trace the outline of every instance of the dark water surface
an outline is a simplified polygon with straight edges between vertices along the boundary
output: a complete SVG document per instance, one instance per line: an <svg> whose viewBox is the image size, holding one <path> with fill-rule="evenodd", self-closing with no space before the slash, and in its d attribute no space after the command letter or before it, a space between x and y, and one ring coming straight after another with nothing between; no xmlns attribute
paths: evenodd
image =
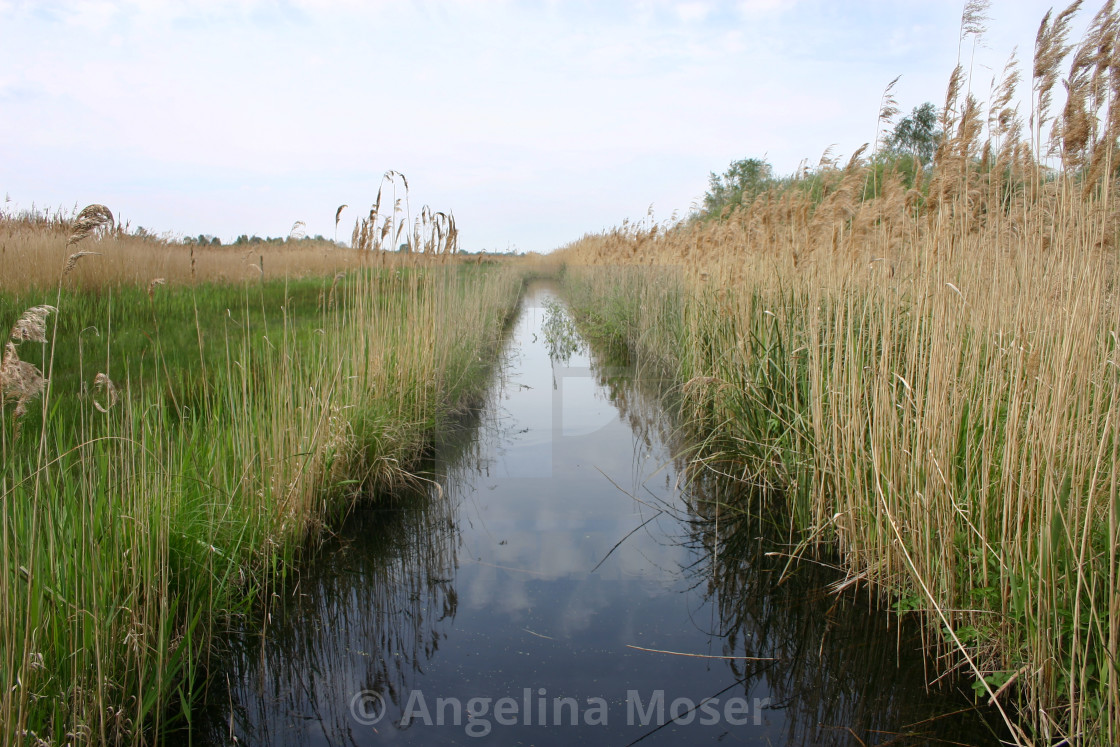
<svg viewBox="0 0 1120 747"><path fill-rule="evenodd" d="M702 480L683 487L671 425L652 381L641 381L634 370L597 365L580 347L547 285L531 288L487 405L477 419L440 437L430 489L399 498L392 506L360 511L309 566L271 613L268 625L233 641L220 703L190 738L196 744L312 745L419 744L668 744L835 745L998 744L998 737L961 692L926 689L933 676L913 651L917 641L863 598L828 593L836 573L804 564L779 584L785 562L760 535L758 523L714 505L728 487Z"/></svg>

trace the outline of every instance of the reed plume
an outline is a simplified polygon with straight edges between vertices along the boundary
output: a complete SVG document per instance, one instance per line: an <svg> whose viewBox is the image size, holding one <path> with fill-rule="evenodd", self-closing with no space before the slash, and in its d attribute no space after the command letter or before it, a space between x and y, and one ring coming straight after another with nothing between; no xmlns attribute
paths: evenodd
<svg viewBox="0 0 1120 747"><path fill-rule="evenodd" d="M57 308L49 305L40 305L27 309L10 331L10 339L15 342L32 341L46 343L46 320L50 313L57 312Z"/></svg>
<svg viewBox="0 0 1120 747"><path fill-rule="evenodd" d="M70 255L69 256L64 267L63 276L67 275L76 268L78 262L82 257L94 255L100 256L101 252L83 251L79 251Z"/></svg>
<svg viewBox="0 0 1120 747"><path fill-rule="evenodd" d="M335 240L337 241L338 228L343 210L349 206L346 204L342 204L337 208L335 218Z"/></svg>
<svg viewBox="0 0 1120 747"><path fill-rule="evenodd" d="M987 14L991 4L988 0L968 0L962 13L961 30L962 38L969 35L980 37L987 31L987 22L991 20Z"/></svg>
<svg viewBox="0 0 1120 747"><path fill-rule="evenodd" d="M58 310L53 306L41 305L27 309L12 328L10 334L10 341L6 342L3 356L0 360L0 403L15 401L16 405L14 412L17 436L19 431L19 421L26 413L29 402L40 394L45 387L46 381L38 367L19 359L16 343L28 341L46 343L46 320L49 314Z"/></svg>
<svg viewBox="0 0 1120 747"><path fill-rule="evenodd" d="M882 95L880 105L880 111L875 141L875 152L885 143L881 142L888 136L888 129L900 111L893 90L902 76L900 74L888 84Z"/></svg>
<svg viewBox="0 0 1120 747"><path fill-rule="evenodd" d="M16 401L14 413L17 436L19 431L19 421L26 412L28 403L42 392L46 382L40 371L36 366L20 360L14 343L8 342L0 365L0 402Z"/></svg>
<svg viewBox="0 0 1120 747"><path fill-rule="evenodd" d="M1071 49L1066 43L1072 19L1082 5L1082 0L1075 0L1055 18L1051 21L1052 11L1047 12L1040 24L1036 37L1036 47L1033 72L1034 82L1034 97L1031 123L1034 136L1036 152L1041 152L1041 136L1042 130L1049 117L1049 110L1052 103L1053 89L1058 80L1060 65Z"/></svg>
<svg viewBox="0 0 1120 747"><path fill-rule="evenodd" d="M114 218L112 213L106 206L99 204L92 204L87 206L78 214L73 227L73 231L67 242L67 246L79 243L105 226L114 226Z"/></svg>
<svg viewBox="0 0 1120 747"><path fill-rule="evenodd" d="M119 398L118 389L112 380L104 373L99 372L94 379L93 388L96 395L104 394L105 404L103 405L95 398L93 402L94 406L99 412L106 413L116 405Z"/></svg>

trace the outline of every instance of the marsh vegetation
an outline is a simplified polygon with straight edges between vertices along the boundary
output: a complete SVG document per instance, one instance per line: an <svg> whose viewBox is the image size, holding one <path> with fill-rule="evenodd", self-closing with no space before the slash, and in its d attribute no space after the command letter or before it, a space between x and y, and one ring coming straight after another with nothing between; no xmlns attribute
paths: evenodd
<svg viewBox="0 0 1120 747"><path fill-rule="evenodd" d="M0 315L9 331L2 372L0 516L0 645L0 720L4 743L144 743L189 720L210 668L213 645L235 616L259 614L298 556L355 505L410 479L408 468L423 454L438 423L477 396L505 322L520 293L520 277L504 268L457 261L447 249L405 257L316 246L282 247L259 262L235 249L177 244L121 234L105 206L92 206L70 219L25 214L0 220L5 273ZM413 245L424 246L424 223L408 226Z"/></svg>
<svg viewBox="0 0 1120 747"><path fill-rule="evenodd" d="M939 670L968 673L978 698L998 704L1020 743L1115 743L1120 737L1118 515L1120 394L1116 363L1118 329L1116 150L1120 129L1120 20L1110 3L1093 18L1082 41L1067 43L1075 5L1042 21L1031 74L1024 84L1014 58L994 82L986 105L977 98L966 59L953 71L938 122L941 134L931 164L860 148L844 165L826 156L818 166L740 197L716 211L672 226L643 223L585 237L561 252L572 303L589 322L622 345L659 361L686 392L691 422L708 444L705 466L782 495L788 507L790 553L827 559L845 568L850 582L889 591L899 613L921 614ZM970 3L962 21L963 50L983 31L983 3ZM897 110L888 87L878 131L887 133ZM1050 107L1060 77L1069 97L1058 112ZM1029 88L1029 116L1014 107L1014 93Z"/></svg>
<svg viewBox="0 0 1120 747"><path fill-rule="evenodd" d="M537 265L459 257L453 216L423 208L413 220L404 176L389 171L369 213L356 218L349 247L296 235L271 243L172 242L123 230L104 205L71 213L0 216L0 329L6 330L0 380L0 725L5 743L148 743L189 722L213 666L214 641L236 620L266 620L301 557L353 508L417 480L415 468L448 418L479 399L525 279L531 273L556 275L575 321L557 305L543 330L553 363L586 353L582 340L652 368L669 381L683 427L699 446L680 470L700 491L715 478L743 487L692 507L697 542L711 552L710 582L728 619L760 625L729 580L772 561L753 557L750 569L719 553L730 539L708 526L743 527L761 499L781 544L782 573L804 558L841 569L829 592L843 596L863 589L921 626L933 678L964 677L978 702L992 704L1017 744L1114 744L1120 741L1120 426L1117 149L1120 131L1120 14L1110 2L1091 19L1083 39L1068 40L1080 2L1043 19L1027 77L1013 57L988 88L972 78L969 50L983 35L985 3L972 1L962 17L959 66L951 72L943 106L916 108L901 122L891 83L883 94L875 140L842 162L827 151L817 165L780 178L761 159L744 159L713 180L704 209L682 221L632 223L576 241Z"/></svg>

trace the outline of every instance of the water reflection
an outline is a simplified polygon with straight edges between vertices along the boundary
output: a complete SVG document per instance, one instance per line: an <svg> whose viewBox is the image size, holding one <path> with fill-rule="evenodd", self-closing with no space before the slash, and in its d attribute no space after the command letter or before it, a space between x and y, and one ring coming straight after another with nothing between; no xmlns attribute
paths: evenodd
<svg viewBox="0 0 1120 747"><path fill-rule="evenodd" d="M559 300L550 299L544 301L545 312L541 327L543 337L548 348L549 357L552 362L568 366L574 355L586 353L588 348L572 318Z"/></svg>
<svg viewBox="0 0 1120 747"><path fill-rule="evenodd" d="M764 687L785 714L785 736L779 743L826 745L873 744L997 744L1005 734L995 710L974 708L960 685L949 682L927 689L934 676L919 653L919 631L878 608L864 592L833 593L829 587L844 578L839 573L810 559L792 566L765 518L746 510L728 509L727 485L694 483L690 491L692 542L702 550L704 561L692 569L714 608L725 655L775 658L780 664L759 672L729 660L727 667L749 687Z"/></svg>
<svg viewBox="0 0 1120 747"><path fill-rule="evenodd" d="M688 437L673 427L677 391L663 378L621 359L600 365L596 375L637 438L646 444L670 444L681 486L676 502L663 508L676 516L685 532L680 541L696 551L695 562L685 570L698 594L698 609L690 618L697 623L705 606L712 610L710 636L723 642L719 650L742 692L768 692L772 709L784 711L784 736L771 743L793 745L914 744L997 744L1010 737L996 710L971 704L968 684L936 677L921 654L921 630L889 613L864 589L842 590L844 577L838 570L814 558L791 563L781 498L703 468Z"/></svg>
<svg viewBox="0 0 1120 747"><path fill-rule="evenodd" d="M368 735L355 733L351 704L341 693L375 692L397 705L415 676L422 673L450 633L459 602L454 585L457 543L453 505L431 499L426 493L403 496L393 508L359 511L350 521L345 535L330 541L306 577L296 582L288 597L271 614L261 630L245 631L233 643L228 667L230 709L210 717L200 741L216 744L229 743L231 735L254 744L360 744Z"/></svg>
<svg viewBox="0 0 1120 747"><path fill-rule="evenodd" d="M530 295L480 420L442 433L428 490L399 498L391 508L361 512L281 600L264 630L241 636L227 667L230 685L209 725L195 727L195 743L318 744L461 743L477 735L502 744L669 744L728 740L760 745L993 743L973 713L937 717L964 706L943 693L926 693L922 658L906 654L914 642L864 600L826 594L830 572L807 564L788 575L757 515L726 509L733 486L687 470L671 417L666 417L666 384L621 361L593 360L550 290L539 287Z"/></svg>

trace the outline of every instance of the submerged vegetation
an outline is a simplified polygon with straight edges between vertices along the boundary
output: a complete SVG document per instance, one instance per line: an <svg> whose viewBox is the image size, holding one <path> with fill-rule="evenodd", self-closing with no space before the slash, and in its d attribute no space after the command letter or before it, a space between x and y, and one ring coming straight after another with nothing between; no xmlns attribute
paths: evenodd
<svg viewBox="0 0 1120 747"><path fill-rule="evenodd" d="M0 413L0 675L0 741L46 744L145 743L188 721L204 685L214 645L231 618L268 599L301 549L349 511L353 504L410 479L408 470L430 446L434 427L477 396L521 287L521 277L507 267L457 261L453 239L425 213L409 239L430 251L404 256L329 248L270 249L261 266L233 250L174 244L120 233L107 207L91 206L70 221L8 216L0 225L5 283L0 296L0 322L9 331L0 377L3 405Z"/></svg>
<svg viewBox="0 0 1120 747"><path fill-rule="evenodd" d="M707 440L702 465L781 496L787 505L791 553L831 558L847 570L849 584L868 584L892 596L897 611L922 615L939 669L969 675L978 697L998 705L1020 744L1114 744L1120 741L1120 430L1118 348L1116 149L1120 127L1120 18L1110 2L1093 20L1080 44L1066 44L1075 5L1042 21L1030 83L1031 112L1026 126L1013 102L1022 81L1012 60L984 105L972 94L965 63L953 71L937 124L941 131L931 164L896 149L860 150L844 165L826 157L814 171L767 182L747 198L680 224L631 226L584 238L561 252L567 289L585 324L666 367L681 387L690 421ZM982 33L983 3L965 9L962 43ZM1052 113L1053 92L1067 60L1068 101ZM897 109L887 89L879 131L888 134Z"/></svg>

